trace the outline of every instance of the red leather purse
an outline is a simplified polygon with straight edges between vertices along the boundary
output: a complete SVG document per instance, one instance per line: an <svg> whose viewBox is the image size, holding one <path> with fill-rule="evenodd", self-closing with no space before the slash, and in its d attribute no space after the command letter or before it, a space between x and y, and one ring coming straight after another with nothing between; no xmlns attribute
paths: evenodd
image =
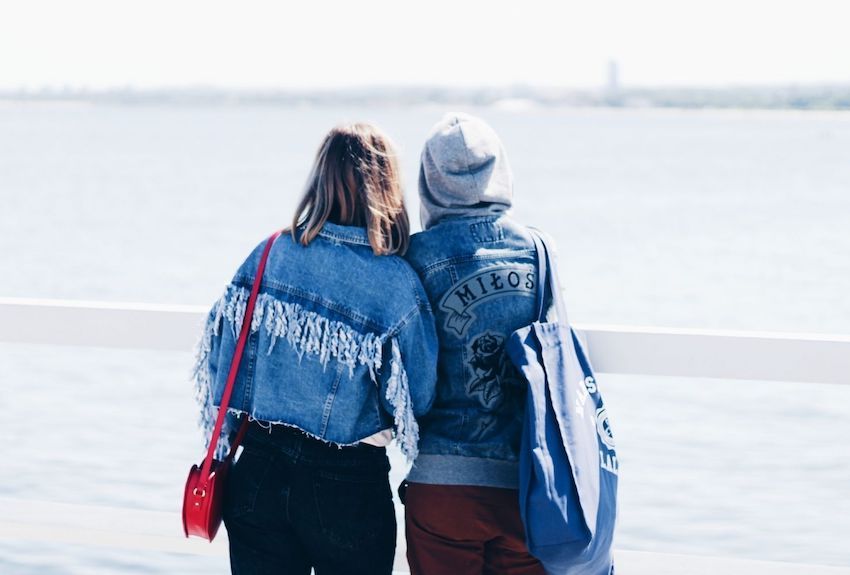
<svg viewBox="0 0 850 575"><path fill-rule="evenodd" d="M192 535L212 541L220 526L222 518L222 502L226 478L234 455L247 430L248 418L243 415L240 427L227 455L223 461L217 461L214 457L233 390L234 384L250 329L254 309L267 259L273 243L282 232L277 232L268 239L261 257L245 313L240 333L231 363L230 370L206 456L201 465L193 465L190 471L185 485L182 515L185 537Z"/></svg>

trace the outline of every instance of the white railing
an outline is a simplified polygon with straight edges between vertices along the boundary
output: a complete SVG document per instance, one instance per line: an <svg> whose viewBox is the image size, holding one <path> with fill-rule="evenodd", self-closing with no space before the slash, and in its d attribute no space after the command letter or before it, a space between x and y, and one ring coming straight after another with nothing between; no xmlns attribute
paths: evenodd
<svg viewBox="0 0 850 575"><path fill-rule="evenodd" d="M850 384L850 336L732 332L682 329L584 325L575 327L586 341L594 367L598 372L645 375ZM0 342L182 351L190 351L199 333L205 311L203 307L163 305L0 298ZM213 546L198 540L183 540L177 514L0 498L0 539L48 541L140 550L225 555L226 549L220 537ZM850 575L850 568L806 565L632 551L618 551L618 574L681 574ZM398 569L405 570L404 559L397 557Z"/></svg>
<svg viewBox="0 0 850 575"><path fill-rule="evenodd" d="M585 325L576 325L587 343L594 368L601 373L802 382L850 384L850 336L719 331L690 329ZM191 350L199 334L205 308L191 306L18 299L0 298L0 342L4 342L166 350Z"/></svg>

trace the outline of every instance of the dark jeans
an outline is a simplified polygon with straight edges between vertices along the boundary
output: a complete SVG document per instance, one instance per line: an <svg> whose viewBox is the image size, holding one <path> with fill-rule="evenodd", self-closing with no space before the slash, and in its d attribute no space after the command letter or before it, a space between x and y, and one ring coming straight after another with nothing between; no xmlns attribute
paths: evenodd
<svg viewBox="0 0 850 575"><path fill-rule="evenodd" d="M317 575L391 575L396 539L396 522L388 476L389 464L385 449L366 445L340 448L315 440L294 429L276 425L270 431L252 422L244 442L244 450L232 469L227 482L223 513L229 539L231 570L235 575L308 575L313 567Z"/></svg>

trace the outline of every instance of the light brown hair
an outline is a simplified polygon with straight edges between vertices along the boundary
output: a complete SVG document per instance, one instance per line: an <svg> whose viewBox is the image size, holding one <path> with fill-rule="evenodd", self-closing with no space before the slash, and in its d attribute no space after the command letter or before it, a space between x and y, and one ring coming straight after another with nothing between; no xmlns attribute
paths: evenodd
<svg viewBox="0 0 850 575"><path fill-rule="evenodd" d="M306 246L315 238L326 222L349 226L365 227L372 250L376 255L405 254L409 243L409 220L405 209L397 157L391 141L376 127L364 122L335 127L328 133L319 149L303 196L294 215L291 231L294 240Z"/></svg>

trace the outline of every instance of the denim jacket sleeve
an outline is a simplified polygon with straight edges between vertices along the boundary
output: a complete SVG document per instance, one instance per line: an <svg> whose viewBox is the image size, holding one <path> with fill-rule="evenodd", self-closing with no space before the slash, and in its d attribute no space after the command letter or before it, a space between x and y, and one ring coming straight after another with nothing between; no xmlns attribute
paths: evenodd
<svg viewBox="0 0 850 575"><path fill-rule="evenodd" d="M412 461L417 456L417 446L419 437L417 419L426 413L431 407L436 395L436 367L438 346L434 317L424 293L420 302L404 321L395 337L391 338L389 343L390 365L381 378L381 395L383 408L394 417L396 438L403 453Z"/></svg>
<svg viewBox="0 0 850 575"><path fill-rule="evenodd" d="M406 324L400 335L402 357L407 357L408 375L414 416L419 417L424 415L430 410L436 395L437 356L438 346L434 317L429 307L421 310L415 319Z"/></svg>
<svg viewBox="0 0 850 575"><path fill-rule="evenodd" d="M218 353L220 340L219 331L221 307L217 301L207 315L202 335L195 347L195 360L192 375L195 388L195 397L200 409L198 424L204 436L204 447L208 447L218 414L218 409L215 405L212 395L212 382L220 366ZM221 438L217 447L215 457L220 460L227 454L231 440L236 431L238 424L238 417L232 413L227 413L223 424ZM229 369L230 365L225 365L223 369Z"/></svg>
<svg viewBox="0 0 850 575"><path fill-rule="evenodd" d="M202 334L194 349L195 358L192 376L195 389L195 397L200 409L198 423L204 437L204 447L208 448L219 410L214 401L213 392L213 385L219 370L230 370L229 358L220 358L221 330L226 315L235 313L235 309L225 310L225 295L222 295L212 306L206 317ZM216 451L216 458L220 460L226 455L239 426L239 415L229 411L224 420L221 436ZM252 277L265 246L266 239L257 244L239 267L228 285L233 285L248 277Z"/></svg>

